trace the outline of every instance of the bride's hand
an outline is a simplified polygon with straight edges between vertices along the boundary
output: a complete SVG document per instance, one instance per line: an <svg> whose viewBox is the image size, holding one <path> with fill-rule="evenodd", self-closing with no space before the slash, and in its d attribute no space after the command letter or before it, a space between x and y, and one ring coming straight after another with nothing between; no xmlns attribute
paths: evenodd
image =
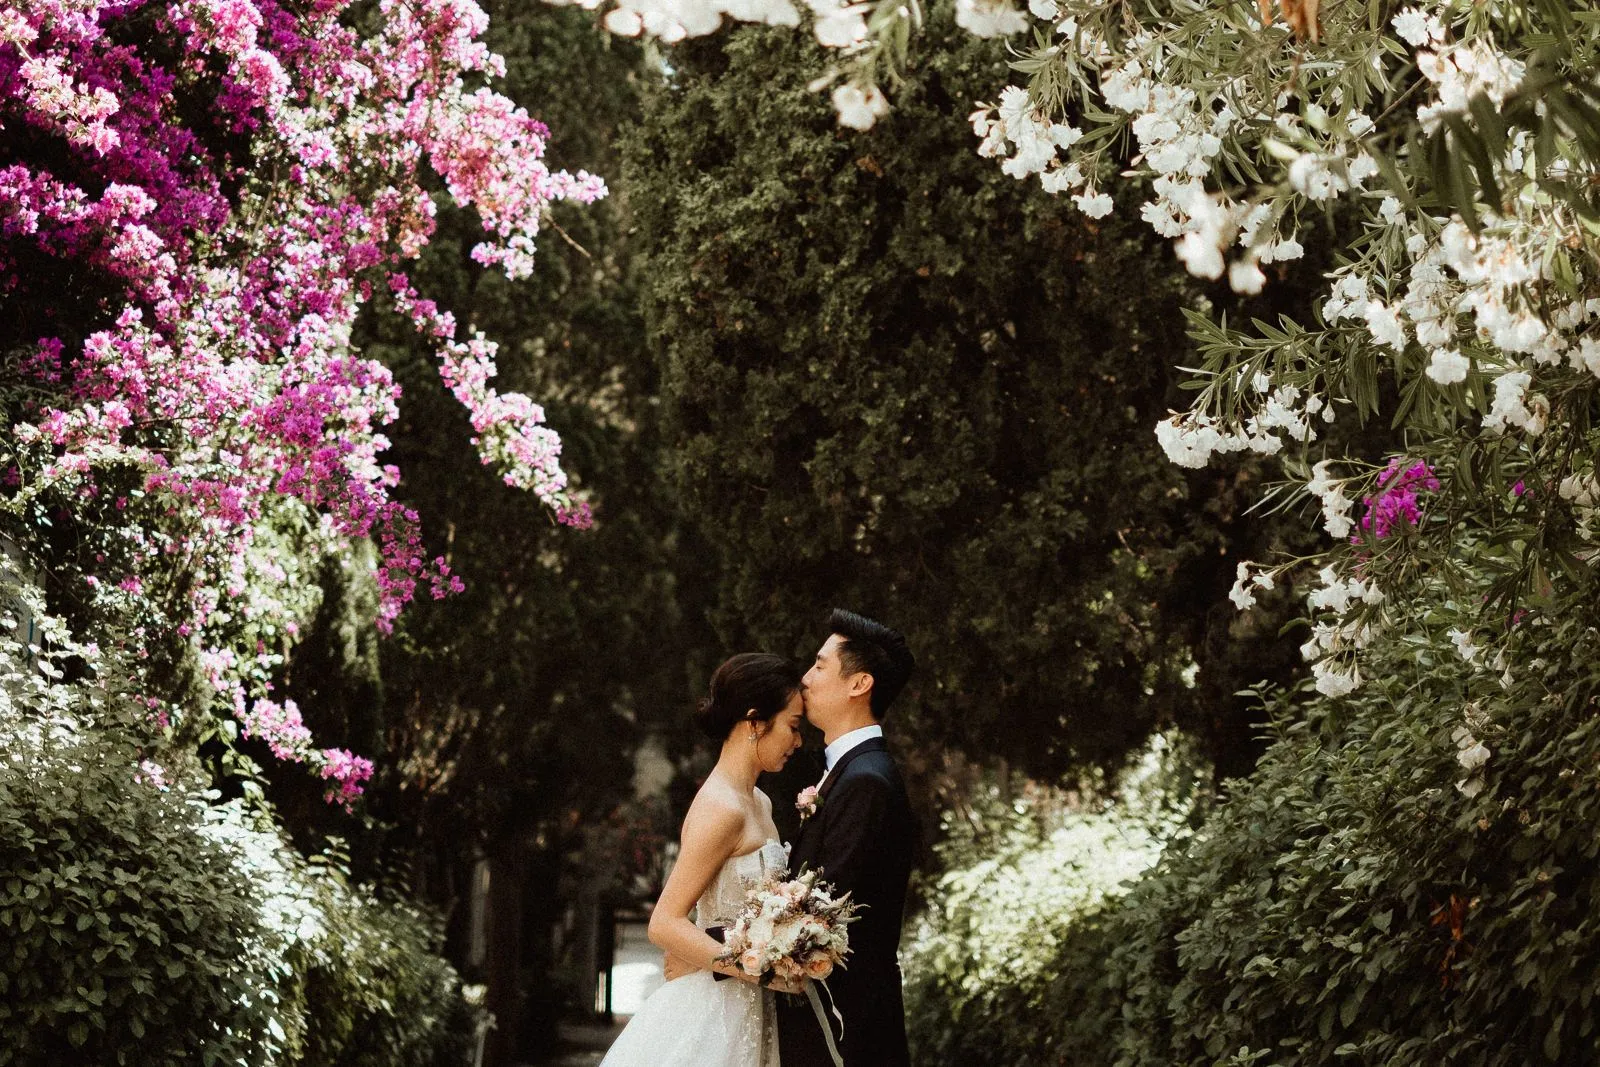
<svg viewBox="0 0 1600 1067"><path fill-rule="evenodd" d="M692 964L671 953L666 953L663 962L663 977L666 982L670 982L674 980L697 970Z"/></svg>
<svg viewBox="0 0 1600 1067"><path fill-rule="evenodd" d="M781 977L774 977L767 987L774 991L797 995L804 994L807 978L790 979Z"/></svg>

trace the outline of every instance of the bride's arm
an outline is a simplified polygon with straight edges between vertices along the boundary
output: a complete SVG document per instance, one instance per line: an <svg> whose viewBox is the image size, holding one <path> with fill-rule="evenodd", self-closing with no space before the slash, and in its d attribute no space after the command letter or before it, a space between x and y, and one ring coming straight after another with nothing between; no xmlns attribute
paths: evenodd
<svg viewBox="0 0 1600 1067"><path fill-rule="evenodd" d="M736 849L743 835L744 814L736 810L706 803L695 803L685 819L678 858L651 915L648 931L650 941L668 953L695 967L750 981L754 981L733 964L715 962L724 946L689 921L688 913Z"/></svg>

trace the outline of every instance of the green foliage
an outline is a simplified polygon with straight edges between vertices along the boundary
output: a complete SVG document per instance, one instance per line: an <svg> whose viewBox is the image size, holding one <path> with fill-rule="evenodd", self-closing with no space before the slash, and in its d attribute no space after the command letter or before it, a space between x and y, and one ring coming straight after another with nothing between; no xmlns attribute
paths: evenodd
<svg viewBox="0 0 1600 1067"><path fill-rule="evenodd" d="M597 525L582 532L554 526L536 503L486 470L471 447L466 415L440 382L431 349L408 331L377 320L365 348L388 361L405 390L392 450L408 474L399 491L428 518L431 549L446 557L467 588L458 596L414 605L379 652L389 764L403 769L374 789L374 809L382 821L407 828L393 840L425 862L467 856L491 836L568 833L573 812L604 811L626 785L626 758L637 720L655 715L661 693L683 688L667 546L672 520L657 470L650 367L637 314L621 205L610 199L580 212L558 213L533 277L519 283L476 269L468 256L482 229L469 212L447 211L415 275L422 290L457 309L462 320L503 341L499 371L506 384L537 398L563 436L563 464L594 499ZM489 44L507 58L506 91L561 133L551 152L558 165L614 173L608 141L636 98L637 48L596 33L586 12L491 2ZM292 682L315 685L322 670L296 662ZM579 76L595 90L577 100L570 85Z"/></svg>
<svg viewBox="0 0 1600 1067"><path fill-rule="evenodd" d="M1171 268L1170 254L1138 224L1088 222L974 155L972 133L957 112L1005 78L1005 49L955 30L945 10L930 15L929 44L897 93L894 111L866 135L838 130L825 96L805 87L820 61L816 47L792 32L745 29L674 48L670 74L629 139L625 187L648 255L643 297L659 362L677 485L704 564L702 583L718 639L715 649L764 646L809 656L828 608L844 604L884 616L906 631L922 663L903 713L922 740L1005 758L1039 773L1119 758L1162 722L1188 722L1205 739L1249 747L1246 732L1226 727L1231 658L1253 647L1253 671L1278 669L1271 626L1238 643L1209 612L1232 580L1232 558L1218 548L1270 542L1272 525L1242 522L1235 483L1186 478L1161 459L1150 429L1176 399L1168 373L1185 348L1181 308L1194 295ZM1194 660L1202 661L1199 689L1181 681Z"/></svg>
<svg viewBox="0 0 1600 1067"><path fill-rule="evenodd" d="M436 919L403 902L382 900L365 891L326 881L319 892L325 930L316 958L302 979L306 1010L305 1051L296 1063L309 1067L459 1067L472 1062L482 1014L466 1001L456 972L439 954L444 940Z"/></svg>
<svg viewBox="0 0 1600 1067"><path fill-rule="evenodd" d="M19 1065L78 1063L158 1065L271 1062L276 1004L266 977L240 965L251 944L267 936L258 917L252 885L221 846L203 833L205 804L135 781L136 751L111 737L37 736L9 734L0 767L0 932L0 1063Z"/></svg>
<svg viewBox="0 0 1600 1067"><path fill-rule="evenodd" d="M960 808L945 815L935 866L942 871L923 891L927 909L919 915L903 949L909 1030L919 1062L1036 1064L1040 1019L1055 1012L1055 968L1065 945L1079 941L1085 925L1125 891L1126 883L1159 860L1164 846L1198 817L1195 786L1203 774L1187 745L1159 734L1141 757L1118 779L1110 801L1091 792L1050 790L1014 776L1011 782L994 778L967 794Z"/></svg>
<svg viewBox="0 0 1600 1067"><path fill-rule="evenodd" d="M62 726L53 737L36 728L8 731L7 755L0 765L0 923L8 950L0 964L0 1064L171 1064L444 1065L469 1063L481 1014L465 1001L456 972L441 957L436 921L405 904L378 900L322 863L317 873L235 806L216 808L202 798L136 780L137 750L98 729L75 737Z"/></svg>
<svg viewBox="0 0 1600 1067"><path fill-rule="evenodd" d="M191 788L198 761L182 747L154 753L131 742L149 709L118 688L130 673L119 655L73 644L62 621L44 611L42 592L8 568L0 573L7 629L26 614L31 648L0 630L0 928L6 948L0 963L0 1064L271 1065L303 1063L465 1064L482 1014L465 1001L456 974L440 956L437 922L410 906L381 900L350 884L342 860L307 861L287 845L269 812Z"/></svg>
<svg viewBox="0 0 1600 1067"><path fill-rule="evenodd" d="M1507 673L1464 662L1444 634L1392 634L1369 649L1371 670L1362 689L1344 699L1271 697L1273 745L1249 780L1242 781L1194 839L1173 843L1160 864L1114 907L1072 921L1048 968L1054 977L1037 1004L1025 1018L975 1012L959 1034L924 1027L921 1040L929 1062L1155 1065L1259 1062L1287 1067L1357 1063L1396 1067L1418 1063L1502 1067L1591 1061L1600 979L1600 844L1592 830L1600 809L1600 641L1592 581L1583 589L1591 607L1553 621L1527 621L1508 637L1518 650ZM1026 951L1027 939L1015 936L986 946L991 957ZM1008 988L1002 983L984 995L1004 1005ZM1471 746L1487 745L1487 762L1478 765Z"/></svg>

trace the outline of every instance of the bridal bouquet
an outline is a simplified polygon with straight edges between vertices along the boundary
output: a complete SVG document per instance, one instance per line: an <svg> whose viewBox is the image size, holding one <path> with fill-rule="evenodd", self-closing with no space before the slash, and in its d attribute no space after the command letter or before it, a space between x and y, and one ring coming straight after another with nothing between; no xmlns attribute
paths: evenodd
<svg viewBox="0 0 1600 1067"><path fill-rule="evenodd" d="M845 895L836 899L829 884L819 881L820 871L808 871L792 879L772 877L752 888L738 917L725 929L725 950L718 961L731 962L766 986L773 978L825 980L849 952L847 928L859 907Z"/></svg>

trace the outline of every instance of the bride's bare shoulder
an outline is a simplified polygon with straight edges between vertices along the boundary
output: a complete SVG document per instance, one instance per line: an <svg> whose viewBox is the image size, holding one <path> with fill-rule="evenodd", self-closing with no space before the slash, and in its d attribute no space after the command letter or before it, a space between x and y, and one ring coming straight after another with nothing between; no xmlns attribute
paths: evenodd
<svg viewBox="0 0 1600 1067"><path fill-rule="evenodd" d="M708 778L693 798L683 824L683 834L686 839L690 836L737 840L742 837L746 818L744 810L734 790L714 778Z"/></svg>

